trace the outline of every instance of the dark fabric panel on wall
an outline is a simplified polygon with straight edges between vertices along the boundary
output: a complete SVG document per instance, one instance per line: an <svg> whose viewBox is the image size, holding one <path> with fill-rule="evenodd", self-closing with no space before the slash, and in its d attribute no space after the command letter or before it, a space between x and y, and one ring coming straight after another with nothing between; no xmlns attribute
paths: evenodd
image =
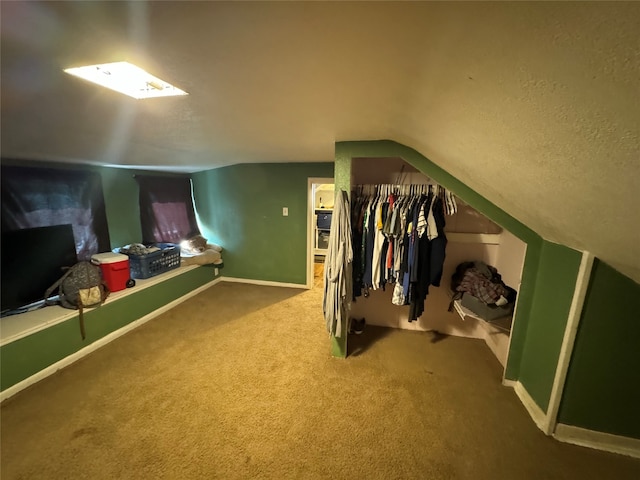
<svg viewBox="0 0 640 480"><path fill-rule="evenodd" d="M178 243L187 238L200 234L192 198L191 181L189 177L168 177L141 175L135 175L136 180L139 186L139 196L142 236L144 244L159 242Z"/></svg>
<svg viewBox="0 0 640 480"><path fill-rule="evenodd" d="M109 234L100 174L96 172L77 170L33 167L3 166L1 172L1 224L2 232L29 228L67 224L72 224L78 260L88 260L92 254L110 250Z"/></svg>

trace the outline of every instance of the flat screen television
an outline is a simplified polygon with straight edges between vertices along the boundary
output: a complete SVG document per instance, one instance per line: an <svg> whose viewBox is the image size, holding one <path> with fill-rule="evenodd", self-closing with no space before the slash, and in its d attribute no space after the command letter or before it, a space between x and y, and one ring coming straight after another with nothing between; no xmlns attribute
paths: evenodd
<svg viewBox="0 0 640 480"><path fill-rule="evenodd" d="M43 301L46 290L58 280L64 272L64 267L69 267L77 263L77 257L72 225L71 224L32 228L2 232L0 243L1 261L0 281L1 289L1 295L0 299L2 316L22 312L24 307L39 301Z"/></svg>

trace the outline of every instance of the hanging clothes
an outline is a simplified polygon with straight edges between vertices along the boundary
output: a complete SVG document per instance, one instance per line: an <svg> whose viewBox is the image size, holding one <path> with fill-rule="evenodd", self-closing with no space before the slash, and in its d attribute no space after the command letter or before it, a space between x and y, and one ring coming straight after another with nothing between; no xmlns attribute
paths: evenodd
<svg viewBox="0 0 640 480"><path fill-rule="evenodd" d="M445 225L444 211L440 198L430 194L423 205L424 209L429 211L428 218L432 218L433 226L429 225L418 241L416 273L417 280L413 283L415 292L411 298L410 306L409 321L417 320L423 314L425 301L429 291L429 286L439 286L442 276L447 240L443 229Z"/></svg>
<svg viewBox="0 0 640 480"><path fill-rule="evenodd" d="M367 296L369 289L385 289L386 284L393 284L392 304L410 306L409 321L417 320L424 311L424 305L430 286L440 286L447 242L445 231L445 214L454 214L457 208L454 195L437 185L376 185L371 191L371 186L357 186L352 194L353 206L351 214L357 244L354 248L360 258L353 268L353 300L362 295Z"/></svg>
<svg viewBox="0 0 640 480"><path fill-rule="evenodd" d="M332 221L327 252L325 257L324 274L323 312L328 333L336 337L340 337L345 334L353 291L352 268L353 256L352 237L349 202L347 193L342 190L337 193L332 217Z"/></svg>

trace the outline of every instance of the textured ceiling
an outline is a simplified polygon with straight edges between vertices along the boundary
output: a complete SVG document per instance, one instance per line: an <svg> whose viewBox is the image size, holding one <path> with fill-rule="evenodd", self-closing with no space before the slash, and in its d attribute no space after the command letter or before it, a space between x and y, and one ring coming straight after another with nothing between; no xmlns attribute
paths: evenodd
<svg viewBox="0 0 640 480"><path fill-rule="evenodd" d="M1 156L194 171L243 162L300 162L333 160L335 140L391 139L412 147L549 240L591 252L640 282L640 4L632 2L495 3L427 2L195 2L2 2ZM132 61L190 93L188 97L136 101L63 74L62 67L122 60Z"/></svg>

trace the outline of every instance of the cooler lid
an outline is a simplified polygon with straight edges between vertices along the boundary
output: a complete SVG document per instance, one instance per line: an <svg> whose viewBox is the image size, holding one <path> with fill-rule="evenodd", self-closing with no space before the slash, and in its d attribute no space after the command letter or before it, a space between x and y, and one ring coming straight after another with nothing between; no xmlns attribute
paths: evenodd
<svg viewBox="0 0 640 480"><path fill-rule="evenodd" d="M123 254L110 252L101 253L92 255L91 258L92 263L97 264L102 264L115 263L123 261L128 261L128 256Z"/></svg>

